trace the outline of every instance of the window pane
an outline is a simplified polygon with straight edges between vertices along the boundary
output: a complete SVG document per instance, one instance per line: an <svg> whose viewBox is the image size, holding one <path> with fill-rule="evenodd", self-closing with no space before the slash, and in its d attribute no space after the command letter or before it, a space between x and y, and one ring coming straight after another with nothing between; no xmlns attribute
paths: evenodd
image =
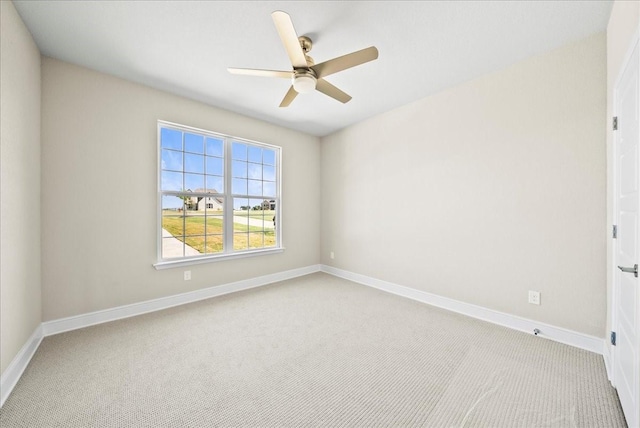
<svg viewBox="0 0 640 428"><path fill-rule="evenodd" d="M184 257L184 245L182 241L170 236L166 238L163 236L162 243L162 258L165 259L176 258L180 258Z"/></svg>
<svg viewBox="0 0 640 428"><path fill-rule="evenodd" d="M242 161L233 161L232 168L232 173L233 177L247 178L247 163Z"/></svg>
<svg viewBox="0 0 640 428"><path fill-rule="evenodd" d="M269 165L275 165L276 155L275 151L267 149L263 149L263 163Z"/></svg>
<svg viewBox="0 0 640 428"><path fill-rule="evenodd" d="M255 217L257 216L261 216L263 211L263 209L262 200L252 199L250 200L251 210L251 216Z"/></svg>
<svg viewBox="0 0 640 428"><path fill-rule="evenodd" d="M163 149L161 156L161 167L163 170L167 170L182 171L183 160L182 153L177 151Z"/></svg>
<svg viewBox="0 0 640 428"><path fill-rule="evenodd" d="M167 258L184 257L184 251L183 238L184 233L183 220L184 222L183 211L183 201L180 197L164 195L162 199L162 257Z"/></svg>
<svg viewBox="0 0 640 428"><path fill-rule="evenodd" d="M274 217L275 213L273 209L272 202L268 200L258 199L251 199L250 202L252 209L250 212L250 217L248 221L250 231L253 232L268 230L272 230L274 227Z"/></svg>
<svg viewBox="0 0 640 428"><path fill-rule="evenodd" d="M262 181L254 180L248 180L248 195L262 195Z"/></svg>
<svg viewBox="0 0 640 428"><path fill-rule="evenodd" d="M263 201L264 210L270 212L266 212L265 215L269 215L273 213L274 213L276 205L275 200L271 200L265 199Z"/></svg>
<svg viewBox="0 0 640 428"><path fill-rule="evenodd" d="M259 164L252 163L248 163L248 172L247 174L248 178L260 180L262 179L262 166Z"/></svg>
<svg viewBox="0 0 640 428"><path fill-rule="evenodd" d="M185 236L185 256L195 256L199 255L204 254L205 250L205 236Z"/></svg>
<svg viewBox="0 0 640 428"><path fill-rule="evenodd" d="M205 252L205 239L204 235L205 231L205 197L192 196L190 197L185 197L184 223L185 243L185 256L199 255Z"/></svg>
<svg viewBox="0 0 640 428"><path fill-rule="evenodd" d="M247 181L246 179L234 178L232 182L232 193L235 194L246 195L247 193Z"/></svg>
<svg viewBox="0 0 640 428"><path fill-rule="evenodd" d="M183 200L174 196L168 196L164 195L162 199L162 219L163 237L180 237L184 234L183 219Z"/></svg>
<svg viewBox="0 0 640 428"><path fill-rule="evenodd" d="M161 148L168 148L182 151L182 132L176 130L165 128L161 128Z"/></svg>
<svg viewBox="0 0 640 428"><path fill-rule="evenodd" d="M220 139L210 138L206 138L206 154L212 156L216 156L223 157L223 141Z"/></svg>
<svg viewBox="0 0 640 428"><path fill-rule="evenodd" d="M162 205L163 215L182 215L183 204L183 199L177 196L163 195L162 198Z"/></svg>
<svg viewBox="0 0 640 428"><path fill-rule="evenodd" d="M269 197L275 197L276 195L276 183L272 182L263 182L263 195Z"/></svg>
<svg viewBox="0 0 640 428"><path fill-rule="evenodd" d="M275 167L271 166L265 166L267 165L263 166L263 180L270 181L275 181Z"/></svg>
<svg viewBox="0 0 640 428"><path fill-rule="evenodd" d="M234 232L248 232L249 228L249 219L250 201L245 198L234 198L233 217L233 224Z"/></svg>
<svg viewBox="0 0 640 428"><path fill-rule="evenodd" d="M223 216L223 205L224 201L222 197L207 197L205 202L206 214L208 217L215 216ZM220 231L215 231L213 232L207 231L207 233L221 233L222 228Z"/></svg>
<svg viewBox="0 0 640 428"><path fill-rule="evenodd" d="M224 193L224 188L223 177L215 176L206 176L206 193Z"/></svg>
<svg viewBox="0 0 640 428"><path fill-rule="evenodd" d="M272 229L264 232L264 242L265 247L275 247L276 245L276 239L275 230Z"/></svg>
<svg viewBox="0 0 640 428"><path fill-rule="evenodd" d="M204 173L204 156L195 154L191 154L185 153L184 158L185 172Z"/></svg>
<svg viewBox="0 0 640 428"><path fill-rule="evenodd" d="M206 229L207 235L222 235L224 227L223 216L211 216L207 215L206 220Z"/></svg>
<svg viewBox="0 0 640 428"><path fill-rule="evenodd" d="M200 153L200 154L204 153L204 137L200 135L191 134L189 133L185 133L185 145L184 152Z"/></svg>
<svg viewBox="0 0 640 428"><path fill-rule="evenodd" d="M248 221L249 227L251 231L264 230L264 222L263 199L250 199L249 203L251 207L251 211L249 213L249 217Z"/></svg>
<svg viewBox="0 0 640 428"><path fill-rule="evenodd" d="M189 236L200 235L205 235L205 212L204 203L202 202L204 198L196 198L200 200L196 204L194 200L194 203L184 212L186 213L185 220L185 235ZM204 245L204 242L201 243ZM195 197L191 199L195 199Z"/></svg>
<svg viewBox="0 0 640 428"><path fill-rule="evenodd" d="M218 253L224 251L223 244L224 240L223 237L224 223L223 218L223 199L218 197L208 197L206 203L206 253Z"/></svg>
<svg viewBox="0 0 640 428"><path fill-rule="evenodd" d="M187 191L200 192L205 192L204 183L204 175L188 174L184 174L185 180L185 187Z"/></svg>
<svg viewBox="0 0 640 428"><path fill-rule="evenodd" d="M234 198L234 215L238 215L238 213L242 213L246 217L246 212L250 206L249 200L246 198Z"/></svg>
<svg viewBox="0 0 640 428"><path fill-rule="evenodd" d="M264 211L264 230L272 232L276 225L276 213L274 209L275 207L275 203L271 202L270 203L270 209Z"/></svg>
<svg viewBox="0 0 640 428"><path fill-rule="evenodd" d="M262 163L262 148L254 146L249 146L248 149L248 158L249 162Z"/></svg>
<svg viewBox="0 0 640 428"><path fill-rule="evenodd" d="M183 191L183 174L178 172L174 172L162 171L161 178L161 186L162 190L167 191Z"/></svg>
<svg viewBox="0 0 640 428"><path fill-rule="evenodd" d="M215 157L206 157L206 173L210 175L218 175L223 176L223 159Z"/></svg>
<svg viewBox="0 0 640 428"><path fill-rule="evenodd" d="M234 224L233 222L234 230L234 242L233 246L234 250L243 250L248 249L248 233L247 233L249 229L248 224L248 212L246 209L236 210L234 208ZM244 208L248 205L248 201L244 200L247 205L241 205L240 208ZM233 203L243 203L238 201Z"/></svg>
<svg viewBox="0 0 640 428"><path fill-rule="evenodd" d="M194 196L185 196L187 195L181 197L184 199L184 207L185 219L189 212L197 209L197 206L198 198Z"/></svg>
<svg viewBox="0 0 640 428"><path fill-rule="evenodd" d="M254 249L259 248L263 248L264 246L264 240L263 242L264 234L261 232L257 233L250 233L249 236L249 248Z"/></svg>
<svg viewBox="0 0 640 428"><path fill-rule="evenodd" d="M248 233L234 233L234 250L243 250L248 249L248 241L249 243Z"/></svg>
<svg viewBox="0 0 640 428"><path fill-rule="evenodd" d="M222 204L216 201L216 198L207 197L203 196L186 196L185 199L185 208L188 215L204 215L207 208L207 204L217 206Z"/></svg>
<svg viewBox="0 0 640 428"><path fill-rule="evenodd" d="M223 252L224 248L223 243L223 235L206 235L206 253L211 254Z"/></svg>
<svg viewBox="0 0 640 428"><path fill-rule="evenodd" d="M232 159L243 160L247 161L247 145L239 143L234 142L232 145L232 152L233 154Z"/></svg>

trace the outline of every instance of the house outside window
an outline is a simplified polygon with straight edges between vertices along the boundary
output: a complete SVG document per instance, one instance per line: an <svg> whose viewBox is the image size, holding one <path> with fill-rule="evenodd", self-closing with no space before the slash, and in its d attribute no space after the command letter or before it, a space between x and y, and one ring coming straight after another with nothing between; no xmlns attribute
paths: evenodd
<svg viewBox="0 0 640 428"><path fill-rule="evenodd" d="M184 262L203 262L241 256L281 251L281 236L280 227L276 230L275 219L280 217L280 170L281 148L270 145L167 122L158 121L159 179L158 263L154 266L159 268Z"/></svg>

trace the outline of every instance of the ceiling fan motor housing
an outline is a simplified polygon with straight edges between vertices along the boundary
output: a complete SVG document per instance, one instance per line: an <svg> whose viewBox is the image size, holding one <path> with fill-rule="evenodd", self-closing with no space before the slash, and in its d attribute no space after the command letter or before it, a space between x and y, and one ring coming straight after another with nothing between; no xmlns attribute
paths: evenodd
<svg viewBox="0 0 640 428"><path fill-rule="evenodd" d="M307 53L311 50L312 46L312 41L309 37L305 36L299 36L298 38L300 45L302 49L305 54Z"/></svg>

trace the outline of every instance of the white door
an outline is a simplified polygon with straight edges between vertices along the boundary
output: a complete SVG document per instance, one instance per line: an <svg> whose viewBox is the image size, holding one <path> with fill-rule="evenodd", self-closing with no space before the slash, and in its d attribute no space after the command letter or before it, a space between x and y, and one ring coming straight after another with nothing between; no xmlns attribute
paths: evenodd
<svg viewBox="0 0 640 428"><path fill-rule="evenodd" d="M615 202L615 223L617 227L617 238L614 242L614 260L615 264L614 285L614 304L613 313L616 336L616 345L613 349L614 381L629 427L640 427L640 280L633 271L640 262L640 229L639 225L640 209L639 189L640 185L640 156L639 143L640 129L639 125L640 115L639 107L640 95L639 53L637 43L632 54L615 89L614 100L618 125L614 140Z"/></svg>

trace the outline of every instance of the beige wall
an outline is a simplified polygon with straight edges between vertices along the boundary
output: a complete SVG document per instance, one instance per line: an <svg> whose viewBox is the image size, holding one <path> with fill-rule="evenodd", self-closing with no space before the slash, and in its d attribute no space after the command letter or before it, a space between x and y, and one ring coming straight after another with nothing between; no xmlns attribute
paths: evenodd
<svg viewBox="0 0 640 428"><path fill-rule="evenodd" d="M335 267L477 305L604 338L606 309L606 192L605 122L606 100L606 37L601 33L381 115L322 139L322 262ZM541 306L527 303L527 290L541 291ZM335 251L335 260L329 258L329 251Z"/></svg>
<svg viewBox="0 0 640 428"><path fill-rule="evenodd" d="M607 167L607 186L608 192L606 234L610 236L613 219L613 197L614 191L612 145L613 147L613 132L610 126L613 115L613 96L615 85L622 71L622 67L631 48L637 39L640 28L640 2L634 1L616 1L613 6L607 29ZM607 308L608 312L607 321L607 331L611 331L611 301L613 289L613 264L612 260L613 248L613 239L607 239Z"/></svg>
<svg viewBox="0 0 640 428"><path fill-rule="evenodd" d="M265 123L50 58L44 58L42 70L42 205L43 321L119 306L315 264L319 261L319 179L320 143L318 138ZM286 250L279 254L156 271L152 266L156 259L157 159L157 119L169 121L281 146L283 162L283 239ZM187 269L192 270L192 281L184 281L182 272Z"/></svg>
<svg viewBox="0 0 640 428"><path fill-rule="evenodd" d="M1 1L0 8L0 172L0 370L2 374L41 322L40 231L40 91L41 85L40 54L29 32L24 25L11 2Z"/></svg>

